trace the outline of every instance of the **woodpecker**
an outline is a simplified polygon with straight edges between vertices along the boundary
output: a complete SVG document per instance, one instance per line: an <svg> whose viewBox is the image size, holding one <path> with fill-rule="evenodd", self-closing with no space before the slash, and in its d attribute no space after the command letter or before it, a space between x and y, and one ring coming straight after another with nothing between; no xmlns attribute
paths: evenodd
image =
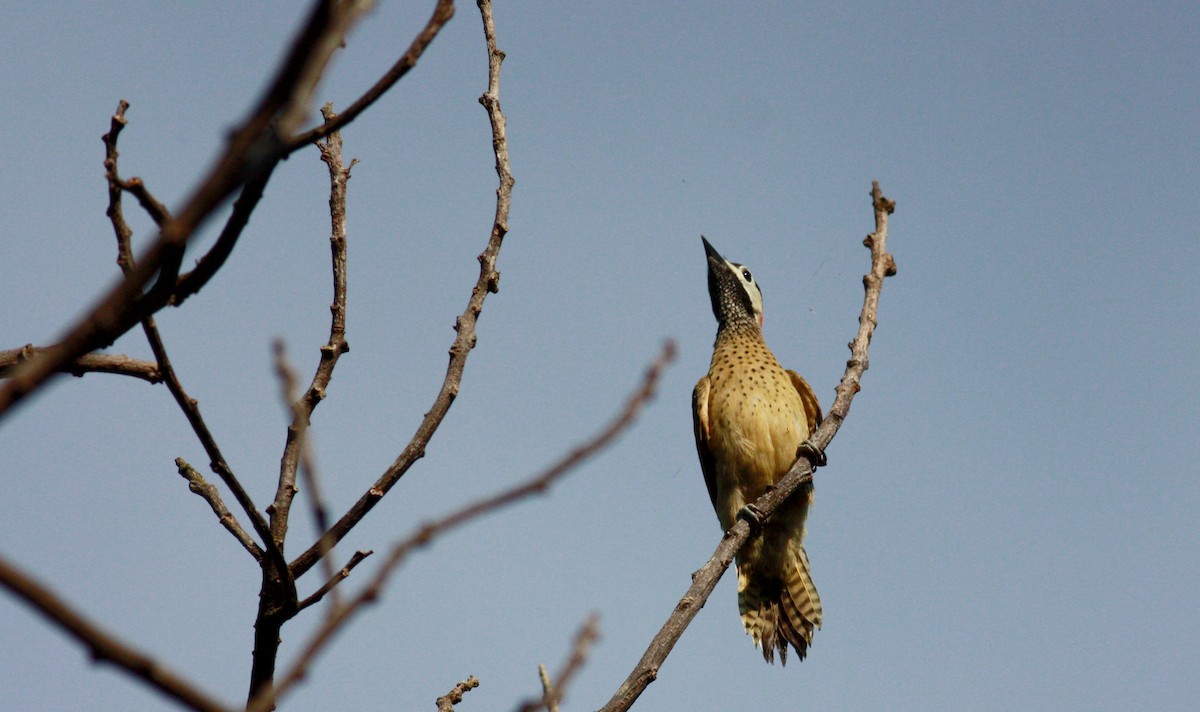
<svg viewBox="0 0 1200 712"><path fill-rule="evenodd" d="M819 402L808 383L794 371L782 369L762 336L763 310L761 291L748 268L723 258L702 235L707 258L708 288L718 326L709 373L700 379L693 392L693 416L696 445L707 488L721 527L727 532L740 516L761 527L761 534L746 545L737 557L738 603L743 625L770 664L777 650L782 664L786 664L789 643L802 661L822 618L822 606L810 574L809 562L803 545L805 522L813 497L812 483L805 484L763 523L752 503L785 476L822 418Z"/></svg>

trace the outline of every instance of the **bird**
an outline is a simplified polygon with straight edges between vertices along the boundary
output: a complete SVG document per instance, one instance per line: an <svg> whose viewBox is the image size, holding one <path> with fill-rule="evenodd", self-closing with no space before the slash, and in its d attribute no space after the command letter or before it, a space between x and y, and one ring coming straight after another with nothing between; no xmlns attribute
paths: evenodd
<svg viewBox="0 0 1200 712"><path fill-rule="evenodd" d="M824 465L823 456L808 440L822 419L820 404L809 383L796 372L782 368L763 339L763 306L761 289L746 266L724 259L702 235L707 262L708 289L718 325L709 372L697 382L693 392L693 420L696 446L708 493L722 529L727 532L741 517L762 531L737 554L738 604L743 626L770 664L777 650L781 664L786 665L789 644L802 661L822 620L822 606L810 573L809 561L803 545L806 519L814 497L811 480L805 484L764 522L752 503L782 479L801 453L809 452Z"/></svg>

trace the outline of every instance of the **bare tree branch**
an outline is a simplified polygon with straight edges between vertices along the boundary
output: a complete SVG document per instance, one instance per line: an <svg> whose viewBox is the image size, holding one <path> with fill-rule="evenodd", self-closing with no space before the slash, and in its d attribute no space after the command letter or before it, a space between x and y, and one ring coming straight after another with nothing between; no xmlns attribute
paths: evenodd
<svg viewBox="0 0 1200 712"><path fill-rule="evenodd" d="M290 507L297 490L295 484L298 467L308 451L304 443L313 410L326 397L326 391L339 358L349 350L346 333L347 257L346 213L347 184L356 160L345 166L342 157L342 138L339 131L329 133L325 143L318 142L321 158L328 168L330 179L331 255L333 282L333 296L329 337L326 344L320 348L320 359L310 384L302 396L297 398L287 381L291 380L277 343L277 370L285 384L285 398L288 402L292 417L281 462L280 474L274 502L269 507L272 534L277 541L283 541L287 533ZM315 482L309 482L309 491L318 532L325 533L329 527L326 509ZM330 103L321 110L327 122L337 118ZM334 544L323 535L318 543L325 542L322 557Z"/></svg>
<svg viewBox="0 0 1200 712"><path fill-rule="evenodd" d="M264 689L247 707L247 712L265 712L307 674L307 670L341 628L367 605L377 601L387 581L414 550L427 545L438 536L489 513L536 494L540 494L585 460L613 442L617 436L630 426L646 403L653 398L661 372L675 356L675 345L668 341L655 362L647 369L640 387L629 399L618 416L594 437L571 451L542 473L517 486L477 501L439 519L421 526L409 537L395 544L369 583L345 604L333 612L303 645L296 661L273 689Z"/></svg>
<svg viewBox="0 0 1200 712"><path fill-rule="evenodd" d="M725 535L709 561L692 575L693 582L626 680L600 712L616 712L629 709L648 685L656 679L660 666L711 593L739 550L753 537L748 521L740 520ZM868 366L867 350L877 321L878 302L884 279L897 273L894 259L886 252L887 218L894 211L895 203L882 195L878 183L874 181L871 194L877 228L863 242L871 250L871 270L864 278L865 297L856 338L849 344L851 356L829 413L809 441L819 453L823 453L847 416L851 402L858 391L861 378ZM765 519L803 484L812 480L814 464L807 455L799 458L782 480L754 503Z"/></svg>
<svg viewBox="0 0 1200 712"><path fill-rule="evenodd" d="M450 359L441 389L407 446L393 463L323 537L335 545L363 518L425 452L427 444L440 425L457 395L468 355L476 343L476 325L487 294L498 292L499 274L495 265L502 242L508 230L507 222L514 180L509 167L505 121L499 103L499 76L503 54L496 46L490 3L481 2L480 7L484 22L489 58L489 89L480 99L488 113L492 128L496 168L499 179L495 217L488 244L479 256L480 274L470 296L466 310L456 319L455 328L457 335L449 350ZM298 578L314 565L319 558L320 542L312 546L291 563L291 572Z"/></svg>
<svg viewBox="0 0 1200 712"><path fill-rule="evenodd" d="M266 520L236 476L227 462L200 411L198 401L185 392L174 370L153 318L148 316L144 321L144 331L157 360L164 382L188 421L210 460L210 467L221 479L249 518L254 529L264 542L264 549L271 558L282 561L282 551L271 538Z"/></svg>
<svg viewBox="0 0 1200 712"><path fill-rule="evenodd" d="M193 710L200 712L226 712L228 708L153 658L135 649L91 621L60 598L50 589L0 557L0 583L18 598L40 613L49 621L75 638L88 649L93 660L110 663L141 680L164 695Z"/></svg>
<svg viewBox="0 0 1200 712"><path fill-rule="evenodd" d="M284 155L283 137L291 134L302 120L312 92L333 52L339 47L348 28L365 10L366 3L318 0L266 92L247 120L231 136L226 150L175 216L163 225L158 236L134 268L58 341L37 358L19 366L0 390L0 418L65 365L88 352L110 345L116 338L172 301L180 303L176 282L186 246L191 236L236 189L264 179Z"/></svg>
<svg viewBox="0 0 1200 712"><path fill-rule="evenodd" d="M200 412L197 401L186 394L174 370L153 317L148 315L142 322L143 330L156 358L156 370L188 420L209 457L214 471L221 477L250 518L259 534L267 543L268 549L279 562L283 555L270 539L266 521L258 511L224 459ZM109 206L106 212L113 226L118 248L117 263L127 277L138 268L131 251L131 232L123 216L122 192L130 184L121 179L118 164L119 153L117 149L119 135L127 122L124 115L130 104L122 99L112 119L110 132L102 137L106 148L104 164L109 191ZM216 489L188 466L186 471L178 464L181 473L190 483L189 488L207 500L221 522L258 561L262 562L263 552L244 530L225 506ZM147 209L160 225L170 215L150 196L151 205Z"/></svg>
<svg viewBox="0 0 1200 712"><path fill-rule="evenodd" d="M304 410L303 401L295 396L296 374L287 361L283 339L278 339L274 342L275 368L280 381L283 401L293 415L293 421L288 430L288 440L281 469L285 474L281 476L278 488L287 490L289 494L285 501L288 508L297 489L295 484L297 466L304 480L316 530L323 533L328 527L327 509L317 474L311 441L308 435L308 415ZM329 547L322 548L321 557L326 580L334 580L334 572ZM282 514L272 505L267 509L272 518L273 530L275 519L284 519L283 530L277 540L282 542L286 536L287 514L288 510L285 506ZM336 592L332 602L337 604ZM292 470L288 472L289 458ZM281 499L277 493L277 504ZM296 613L301 609L297 604Z"/></svg>
<svg viewBox="0 0 1200 712"><path fill-rule="evenodd" d="M479 680L472 674L468 679L459 683L446 695L438 698L436 701L438 712L454 712L454 705L462 701L463 697L466 692L479 686Z"/></svg>
<svg viewBox="0 0 1200 712"><path fill-rule="evenodd" d="M338 116L335 124L326 123L289 140L284 148L285 156L343 127L380 97L412 68L430 43L454 13L453 1L439 0L432 18L393 68L366 94ZM195 269L180 277L175 300L179 303L199 290L224 263L231 252L256 205L260 199L270 173L266 172L257 181L251 180L244 187L222 232L208 253L200 259Z"/></svg>
<svg viewBox="0 0 1200 712"><path fill-rule="evenodd" d="M197 401L186 394L176 376L152 316L147 316L143 321L144 331L163 373L165 383L188 420L210 459L210 466L225 483L248 516L255 530L264 541L262 555L256 557L262 572L262 582L256 619L251 671L251 695L272 679L281 625L295 613L297 596L294 578L289 573L283 554L283 542L273 538L268 524L228 465L200 413ZM236 529L227 526L228 530L241 540Z"/></svg>
<svg viewBox="0 0 1200 712"><path fill-rule="evenodd" d="M339 118L329 111L315 134L291 138L305 116L310 97L333 51L343 44L346 31L373 3L368 0L318 0L270 85L249 117L233 132L223 153L175 215L136 178L122 180L117 167L117 140L126 123L127 102L121 101L104 138L110 217L118 243L118 262L124 277L55 343L41 350L30 348L14 351L10 380L0 388L0 419L57 371L106 368L133 373L133 367L89 351L109 345L140 321L156 357L155 377L165 382L209 456L213 467L248 516L262 543L261 548L227 508L216 487L180 458L176 463L191 490L205 499L222 524L261 564L263 580L256 623L250 698L269 708L286 687L272 689L281 626L299 611L333 592L327 629L331 635L350 614L379 594L389 572L398 567L408 549L427 543L437 531L453 527L510 501L545 489L561 472L553 473L531 490L497 496L420 530L418 538L393 556L364 594L345 607L336 601L336 585L371 552L357 552L340 572L326 571L326 583L302 603L297 601L294 577L282 555L297 472L305 474L321 536L309 551L299 576L321 558L328 564L330 548L375 504L373 498L342 531L328 526L304 438L313 409L322 399L338 357L348 349L345 339L345 184L351 169L341 167L339 127L348 123L408 72L454 11L452 2L440 0L429 23L395 67ZM225 460L194 399L188 396L174 370L152 315L168 304L178 305L202 288L228 259L279 160L315 138L330 137L321 150L331 174L332 246L335 294L330 338L308 391L293 399L293 418L270 522L258 511ZM497 255L505 234L513 179L509 171L504 118L498 102L499 74L503 54L496 47L489 3L480 2L489 54L489 87L480 100L490 117L498 177L496 214L487 247L479 257L481 274L463 315L459 317L443 387L430 414L406 450L373 490L381 497L424 452L424 448L456 396L468 352L475 346L475 326L487 293L498 291ZM88 631L80 639L90 640L98 657L111 660L198 709L216 709L151 661L120 649L110 656L99 634ZM215 243L192 271L181 275L182 256L191 237L232 194L241 193ZM159 233L139 259L133 258L130 229L123 214L122 195L132 193L159 227ZM68 629L79 628L65 611L49 614ZM15 590L35 585L16 574L9 583ZM286 371L282 352L276 357L282 374ZM596 447L616 435L607 432ZM310 655L296 668L302 672Z"/></svg>
<svg viewBox="0 0 1200 712"><path fill-rule="evenodd" d="M127 124L125 113L130 106L127 100L121 99L110 123L110 131L102 136L106 149L106 155L104 163L109 192L109 205L106 212L113 226L118 245L118 256L117 263L123 274L129 274L133 268L133 259L131 251L131 241L132 232L124 218L122 204L123 189L117 173L117 162L119 154L117 147L118 137Z"/></svg>
<svg viewBox="0 0 1200 712"><path fill-rule="evenodd" d="M87 373L106 373L133 377L155 384L162 382L162 375L156 363L133 358L129 356L91 353L80 357L61 366L61 372L81 377ZM6 378L21 363L39 355L44 349L28 344L20 349L0 350L0 378Z"/></svg>
<svg viewBox="0 0 1200 712"><path fill-rule="evenodd" d="M124 274L129 274L133 266L133 261L130 249L130 240L132 232L124 220L121 198L123 191L132 192L159 228L171 219L169 210L151 194L140 178L135 177L125 181L120 178L117 168L118 153L117 148L118 137L127 123L124 115L130 105L126 100L121 99L111 121L110 131L101 137L106 147L106 157L104 163L109 190L109 207L106 213L112 222L119 246L119 255L118 264Z"/></svg>
<svg viewBox="0 0 1200 712"><path fill-rule="evenodd" d="M106 155L104 164L109 185L109 205L106 212L113 226L118 244L118 264L125 274L132 270L133 260L130 250L130 239L132 232L124 218L121 205L122 183L117 173L117 138L127 123L125 113L129 107L128 102L121 100L116 111L112 117L110 131L102 137L106 147ZM130 376L154 383L162 382L162 375L156 363L137 359L128 356L92 353L85 355L59 366L59 371L80 377L87 373L107 373ZM47 350L28 344L21 348L0 350L0 378L8 378L19 364L44 356Z"/></svg>
<svg viewBox="0 0 1200 712"><path fill-rule="evenodd" d="M559 706L571 681L586 661L591 646L599 636L598 616L592 613L577 632L568 658L557 676L557 682L552 681L544 665L539 665L539 675L543 688L543 694L540 699L528 700L519 707L519 712L533 712L544 707L547 712L559 712Z"/></svg>
<svg viewBox="0 0 1200 712"><path fill-rule="evenodd" d="M327 583L311 601L319 600L332 590L331 611L337 608L336 578L330 554L337 541L328 535L328 514L318 483L309 435L312 412L324 397L338 359L350 349L345 338L346 304L346 189L353 163L347 168L342 162L342 140L339 132L332 132L325 144L318 143L322 159L328 166L330 177L331 250L334 292L329 340L322 348L319 363L309 386L301 397L296 395L296 375L288 363L281 340L275 341L275 367L281 383L284 401L291 413L275 497L267 512L270 516L270 539L281 552L287 536L292 503L298 490L296 482L298 472L303 475L319 537L316 545ZM282 558L264 567L259 609L255 624L255 638L249 698L253 699L272 685L283 625L300 611L294 576ZM335 116L330 103L321 111L328 122Z"/></svg>
<svg viewBox="0 0 1200 712"><path fill-rule="evenodd" d="M300 146L288 147L284 138L299 124L285 128L281 125L275 138L278 143L275 148L280 152L260 174L246 182L222 231L207 254L202 257L193 271L180 276L176 287L173 303L178 304L201 289L221 267L229 256L255 208L262 197L265 187L278 160L286 157ZM337 48L329 43L340 45L348 28L373 6L373 0L351 0L338 3L335 18L337 27L328 27L324 37L325 51L331 52ZM303 112L291 114L296 122L303 119ZM314 87L319 76L313 76ZM307 99L298 106L307 106Z"/></svg>

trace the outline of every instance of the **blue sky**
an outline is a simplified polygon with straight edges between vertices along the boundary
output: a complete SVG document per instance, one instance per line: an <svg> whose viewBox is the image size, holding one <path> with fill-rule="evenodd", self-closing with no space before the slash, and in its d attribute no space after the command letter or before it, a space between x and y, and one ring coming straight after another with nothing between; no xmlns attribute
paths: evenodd
<svg viewBox="0 0 1200 712"><path fill-rule="evenodd" d="M733 577L723 580L640 701L642 709L1191 710L1200 705L1196 442L1198 333L1200 13L1185 3L919 4L651 3L499 3L495 9L515 188L499 293L488 298L459 398L425 457L338 550L383 549L425 520L533 474L608 421L667 337L680 352L638 427L551 492L452 533L410 561L378 604L345 631L284 709L421 709L472 673L482 681L458 709L506 709L538 690L537 663L556 668L586 615L599 612L602 637L569 694L566 709L598 708L624 678L720 537L695 458L689 409L692 384L706 371L713 334L699 234L754 271L764 290L767 343L830 404L857 324L873 178L898 205L889 242L900 272L886 284L864 386L819 475L807 547L827 618L803 664L767 667L739 626ZM297 3L28 3L9 8L0 35L5 144L0 199L5 220L0 286L0 349L49 342L115 279L99 138L120 98L130 101L121 168L177 206L255 98L303 14ZM164 388L117 377L60 378L0 426L0 550L119 634L232 703L246 694L258 570L174 471L175 456L204 469L205 456ZM349 506L402 449L440 386L454 318L464 308L491 222L495 184L487 117L476 101L487 81L479 13L465 2L411 75L345 133L347 157L358 157L349 196L349 344L312 428L323 485L335 511ZM186 388L199 402L232 466L262 507L270 502L286 421L271 370L270 341L282 336L299 370L310 374L329 327L327 176L313 149L283 163L229 264L201 294L157 320ZM161 699L124 675L91 665L79 646L0 595L0 659L0 705L8 709L150 709ZM382 3L342 52L318 97L344 107L389 67L427 17L433 3ZM317 617L311 615L284 629L285 664ZM305 509L296 509L292 555L311 541ZM150 358L136 331L111 350ZM136 216L139 245L151 235L149 220ZM377 562L369 560L347 584L358 586Z"/></svg>

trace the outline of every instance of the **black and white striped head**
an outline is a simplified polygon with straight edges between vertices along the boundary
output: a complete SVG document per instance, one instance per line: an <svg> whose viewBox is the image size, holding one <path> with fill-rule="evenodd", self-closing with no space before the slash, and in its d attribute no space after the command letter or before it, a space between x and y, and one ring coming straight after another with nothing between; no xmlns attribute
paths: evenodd
<svg viewBox="0 0 1200 712"><path fill-rule="evenodd" d="M714 314L721 328L751 323L761 328L763 321L763 306L761 290L748 268L743 265L724 259L703 236L701 236L707 256L708 274L708 286Z"/></svg>

